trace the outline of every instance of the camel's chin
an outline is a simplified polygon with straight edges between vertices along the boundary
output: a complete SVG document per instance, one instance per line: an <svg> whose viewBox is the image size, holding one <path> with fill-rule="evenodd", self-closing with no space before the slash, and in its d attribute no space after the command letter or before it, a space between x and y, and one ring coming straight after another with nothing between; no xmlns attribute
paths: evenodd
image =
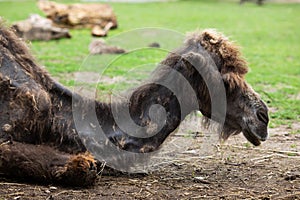
<svg viewBox="0 0 300 200"><path fill-rule="evenodd" d="M262 143L261 142L259 138L253 133L250 132L246 130L243 130L243 134L249 142L251 142L253 145L258 146Z"/></svg>

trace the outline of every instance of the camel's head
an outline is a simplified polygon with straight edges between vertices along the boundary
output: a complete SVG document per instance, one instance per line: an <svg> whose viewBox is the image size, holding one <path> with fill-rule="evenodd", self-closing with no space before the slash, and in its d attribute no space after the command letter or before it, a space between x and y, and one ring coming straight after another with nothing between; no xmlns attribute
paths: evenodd
<svg viewBox="0 0 300 200"><path fill-rule="evenodd" d="M237 85L229 85L232 84L238 84L236 83L232 83L232 78L225 75L223 78L225 84L227 100L227 106L226 115L222 138L227 139L230 135L238 133L242 131L244 136L253 144L259 146L261 141L266 141L268 134L267 128L269 120L268 115L268 109L265 103L261 99L259 95L246 83L243 80L243 86Z"/></svg>
<svg viewBox="0 0 300 200"><path fill-rule="evenodd" d="M248 70L247 64L243 58L241 57L239 49L223 35L213 30L206 30L199 34L194 34L189 38L187 42L194 45L197 43L202 48L206 50L216 65L223 81L225 87L227 103L226 116L222 136L223 139L227 139L231 135L243 132L244 136L253 144L257 146L261 141L265 141L268 135L267 128L269 120L268 115L268 108L257 93L245 81L244 76ZM207 110L201 110L204 115L210 117L211 111Z"/></svg>

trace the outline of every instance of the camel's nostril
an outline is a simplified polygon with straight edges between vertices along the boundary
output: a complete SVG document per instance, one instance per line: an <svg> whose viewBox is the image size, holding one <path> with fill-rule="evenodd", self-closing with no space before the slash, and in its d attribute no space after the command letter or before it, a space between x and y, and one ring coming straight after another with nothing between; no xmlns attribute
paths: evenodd
<svg viewBox="0 0 300 200"><path fill-rule="evenodd" d="M267 139L267 137L263 137L262 136L261 141L266 141Z"/></svg>
<svg viewBox="0 0 300 200"><path fill-rule="evenodd" d="M269 120L268 115L264 112L260 110L260 111L257 112L257 116L259 120L266 124L268 124Z"/></svg>

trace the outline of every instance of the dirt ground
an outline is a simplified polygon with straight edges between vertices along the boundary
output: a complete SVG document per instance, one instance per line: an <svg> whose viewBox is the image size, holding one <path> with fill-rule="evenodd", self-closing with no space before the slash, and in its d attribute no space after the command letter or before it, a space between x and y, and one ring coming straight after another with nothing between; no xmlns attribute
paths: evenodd
<svg viewBox="0 0 300 200"><path fill-rule="evenodd" d="M207 138L207 135L200 132L196 132L190 133L191 137L182 135L182 130L187 131L188 122L174 135L170 139L168 143L173 145L182 144L188 148L180 148L174 153L165 154L164 163L159 165L146 175L135 175L101 176L95 186L88 188L69 188L53 185L42 185L23 183L17 183L16 181L0 179L0 199L32 199L65 200L77 199L81 200L86 199L265 199L300 199L300 136L299 131L300 125L299 122L288 126L283 126L270 129L270 138L259 147L254 147L245 141L242 135L235 136L228 141L221 145L217 143L214 137ZM172 147L167 145L167 149Z"/></svg>

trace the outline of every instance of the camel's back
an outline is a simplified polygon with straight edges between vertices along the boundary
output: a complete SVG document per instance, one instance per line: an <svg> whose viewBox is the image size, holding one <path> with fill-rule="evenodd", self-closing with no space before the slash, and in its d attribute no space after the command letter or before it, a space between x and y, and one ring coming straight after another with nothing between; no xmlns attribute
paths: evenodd
<svg viewBox="0 0 300 200"><path fill-rule="evenodd" d="M5 27L5 25L0 25L0 91L0 138L12 137L18 139L18 138L25 142L36 140L38 130L43 129L46 123L46 116L48 116L50 110L51 102L48 92L53 82L46 72L36 64L29 52L29 49L23 41L15 35L13 31Z"/></svg>
<svg viewBox="0 0 300 200"><path fill-rule="evenodd" d="M32 79L39 84L47 89L51 88L53 81L45 70L38 66L31 55L30 51L26 44L22 39L17 37L13 30L10 29L3 25L0 20L0 63L1 67L6 64L6 70L0 69L0 73L2 73L2 76L8 76L9 78L19 82L27 76L27 79ZM27 75L21 75L22 73Z"/></svg>

